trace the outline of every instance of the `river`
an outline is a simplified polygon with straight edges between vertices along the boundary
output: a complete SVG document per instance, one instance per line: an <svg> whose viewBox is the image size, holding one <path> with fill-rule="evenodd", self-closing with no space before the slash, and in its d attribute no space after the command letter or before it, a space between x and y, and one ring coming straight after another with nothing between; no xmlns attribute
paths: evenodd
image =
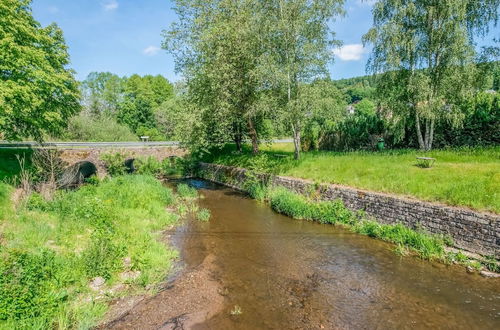
<svg viewBox="0 0 500 330"><path fill-rule="evenodd" d="M484 278L476 274L468 274L461 266L450 266L396 255L393 245L353 233L339 227L292 219L275 213L266 205L248 198L239 192L200 180L189 180L190 184L198 188L203 197L200 201L201 206L211 210L212 217L209 223L189 221L169 233L170 239L180 252L182 268L167 290L139 305L130 313L112 325L116 328L187 329L428 329L500 329L500 280ZM189 301L172 312L178 296L180 300L196 300L191 307ZM192 280L186 284L177 283L190 276ZM190 312L198 314L189 320Z"/></svg>

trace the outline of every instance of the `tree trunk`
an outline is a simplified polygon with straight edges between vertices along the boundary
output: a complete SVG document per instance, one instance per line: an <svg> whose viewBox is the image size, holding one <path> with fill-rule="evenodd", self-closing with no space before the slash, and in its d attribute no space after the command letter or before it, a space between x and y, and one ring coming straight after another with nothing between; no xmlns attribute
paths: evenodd
<svg viewBox="0 0 500 330"><path fill-rule="evenodd" d="M429 137L428 148L429 152L432 148L434 135L435 119L432 119L431 122L430 132Z"/></svg>
<svg viewBox="0 0 500 330"><path fill-rule="evenodd" d="M422 134L420 123L420 119L418 113L419 112L415 112L416 125L418 141L420 150L425 150L425 146L424 141Z"/></svg>
<svg viewBox="0 0 500 330"><path fill-rule="evenodd" d="M236 148L237 152L241 153L242 151L242 142L243 140L241 123L239 122L237 122L233 124L233 129L234 131L233 136L233 140L236 146Z"/></svg>
<svg viewBox="0 0 500 330"><path fill-rule="evenodd" d="M294 146L295 150L294 151L294 159L296 159L296 160L300 159L301 138L301 134L300 129L298 125L292 125L293 134Z"/></svg>
<svg viewBox="0 0 500 330"><path fill-rule="evenodd" d="M258 154L259 152L258 136L252 120L250 116L249 116L247 120L249 135L251 139L252 145L252 151L254 155Z"/></svg>
<svg viewBox="0 0 500 330"><path fill-rule="evenodd" d="M236 147L237 152L240 153L242 152L242 142L241 135L239 134L235 134L234 139L234 140Z"/></svg>

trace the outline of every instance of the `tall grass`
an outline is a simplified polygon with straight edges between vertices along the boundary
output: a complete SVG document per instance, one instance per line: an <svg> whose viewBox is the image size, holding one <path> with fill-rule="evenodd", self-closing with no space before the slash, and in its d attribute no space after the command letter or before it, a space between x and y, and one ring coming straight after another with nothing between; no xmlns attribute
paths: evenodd
<svg viewBox="0 0 500 330"><path fill-rule="evenodd" d="M444 237L433 235L420 230L414 230L406 227L401 224L390 225L377 223L377 222L367 219L361 214L354 213L345 207L341 201L317 201L291 191L281 187L266 190L266 199L274 210L279 213L289 216L296 219L302 219L316 221L325 224L339 224L349 228L354 232L376 238L402 246L415 252L422 258L427 260L440 259L445 259L445 246L447 242Z"/></svg>
<svg viewBox="0 0 500 330"><path fill-rule="evenodd" d="M424 200L441 202L453 206L465 206L475 209L500 213L500 147L478 148L461 148L423 152L416 150L389 150L382 152L339 152L315 151L303 153L300 161L293 160L293 152L288 144L276 144L261 148L267 160L264 172L312 180L318 182L341 184L362 189L413 197ZM254 157L248 147L242 154L233 154L231 145L219 152L215 152L205 158L203 161L246 168L250 168L256 163L261 163L262 156ZM428 170L416 166L419 155L437 158L435 165Z"/></svg>
<svg viewBox="0 0 500 330"><path fill-rule="evenodd" d="M32 195L25 208L19 210L3 224L3 241L0 246L0 328L91 328L103 316L109 299L122 293L114 288L127 284L132 292L144 290L163 280L176 253L159 240L159 231L176 222L178 217L166 211L166 207L175 201L173 193L152 176L137 175L133 176L123 176L105 180L97 185L89 185L75 191L59 191L52 201L47 201L37 194ZM102 277L106 283L95 293L88 284L96 277ZM123 277L128 272L137 275L132 277ZM0 204L2 200L2 186L0 186Z"/></svg>

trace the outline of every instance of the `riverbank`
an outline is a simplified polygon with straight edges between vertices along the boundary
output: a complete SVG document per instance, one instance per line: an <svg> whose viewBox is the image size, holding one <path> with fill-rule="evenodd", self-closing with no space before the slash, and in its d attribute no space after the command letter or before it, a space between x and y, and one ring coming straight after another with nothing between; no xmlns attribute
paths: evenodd
<svg viewBox="0 0 500 330"><path fill-rule="evenodd" d="M50 201L35 192L25 199L14 199L14 189L6 184L0 184L0 328L75 328L86 329L97 325L107 311L109 302L118 297L156 292L170 270L177 253L162 240L162 232L176 224L179 218L175 209L185 209L184 203L171 189L164 187L161 181L147 175L129 175L94 181L74 191L58 191Z"/></svg>
<svg viewBox="0 0 500 330"><path fill-rule="evenodd" d="M462 219L463 210L459 209L455 210L421 202L408 201L403 199L342 187L326 185L318 185L310 181L263 174L238 168L214 164L200 163L199 177L245 191L257 199L268 202L275 211L299 219L313 220L323 223L338 224L349 227L355 232L391 242L397 245L396 251L401 254L406 254L410 251L415 252L422 258L431 260L436 259L446 263L460 263L478 270L484 269L484 275L488 275L488 271L498 272L498 247L495 236L499 222L494 217L489 221L485 221L491 215L473 214ZM469 258L461 252L448 252L446 246L465 247L470 251L487 255L481 259L483 264ZM447 221L449 216L452 221Z"/></svg>
<svg viewBox="0 0 500 330"><path fill-rule="evenodd" d="M416 150L387 150L383 152L336 152L316 151L304 152L300 161L293 160L293 145L285 143L280 143L267 146L263 145L261 155L253 157L249 147L245 146L243 154L234 153L234 146L228 146L220 151L216 151L202 159L205 162L250 169L273 174L310 180L319 183L327 183L343 185L376 192L388 193L427 201L438 202L453 206L461 206L481 211L500 213L500 147L480 148L464 148L423 152ZM437 160L432 169L417 167L417 158L422 156L433 157Z"/></svg>

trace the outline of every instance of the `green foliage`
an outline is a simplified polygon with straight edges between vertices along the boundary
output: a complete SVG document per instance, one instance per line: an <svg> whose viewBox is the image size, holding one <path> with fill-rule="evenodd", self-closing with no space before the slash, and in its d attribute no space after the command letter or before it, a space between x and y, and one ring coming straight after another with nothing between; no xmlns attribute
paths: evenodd
<svg viewBox="0 0 500 330"><path fill-rule="evenodd" d="M137 141L138 139L137 135L132 132L127 126L120 124L114 119L112 117L104 116L89 116L82 114L71 118L69 122L67 130L62 137L67 140L74 141L110 142L122 142Z"/></svg>
<svg viewBox="0 0 500 330"><path fill-rule="evenodd" d="M140 128L154 128L155 123L154 118L154 109L158 107L165 101L173 96L173 86L169 83L167 79L161 76L146 76L142 77L138 75L133 75L124 81L123 100L119 106L118 119L136 132Z"/></svg>
<svg viewBox="0 0 500 330"><path fill-rule="evenodd" d="M150 128L142 126L141 125L138 129L137 127L136 134L139 136L146 136L148 137L150 141L163 141L165 140L165 136L161 134L159 130L155 127Z"/></svg>
<svg viewBox="0 0 500 330"><path fill-rule="evenodd" d="M167 176L180 176L183 174L189 174L184 172L184 158L172 157L168 157L170 158L165 158L162 162L161 167L162 165L162 173Z"/></svg>
<svg viewBox="0 0 500 330"><path fill-rule="evenodd" d="M344 207L340 201L313 201L301 195L292 192L284 188L275 188L269 195L271 207L278 212L287 215L296 219L314 220L324 224L333 224L337 223L347 225L351 225L355 224L357 220L354 214Z"/></svg>
<svg viewBox="0 0 500 330"><path fill-rule="evenodd" d="M125 79L121 78L114 74L107 72L91 72L83 82L81 86L84 106L87 113L98 117L102 115L109 117L113 117L117 115L122 97L123 87Z"/></svg>
<svg viewBox="0 0 500 330"><path fill-rule="evenodd" d="M119 274L124 271L132 270L140 272L139 278L130 281L130 290L142 290L163 280L176 254L159 241L158 231L175 222L178 217L165 211L165 206L173 204L174 198L172 191L164 187L161 182L150 176L135 175L112 178L97 185L87 185L75 191L59 191L53 201L45 201L38 193L31 196L26 209L19 209L17 214L6 220L6 225L2 229L2 242L0 249L0 328L92 328L105 312L107 301L121 292L107 293L108 298L103 298L101 293L93 293L88 287L90 281L98 275L106 279L103 291L121 282ZM130 265L123 264L125 256L131 259Z"/></svg>
<svg viewBox="0 0 500 330"><path fill-rule="evenodd" d="M498 19L498 0L484 1L480 6L476 0L432 1L403 1L381 0L376 3L373 10L374 18L374 25L364 37L364 41L373 44L373 52L368 64L369 69L374 73L384 72L380 77L377 87L383 108L394 117L394 123L404 127L409 117L414 122L416 135L419 147L423 150L430 150L433 145L435 126L442 121L448 121L456 126L463 121L464 114L460 107L463 99L472 94L475 88L475 59L474 38L488 30L490 22Z"/></svg>
<svg viewBox="0 0 500 330"><path fill-rule="evenodd" d="M67 293L58 289L59 281L64 279L60 278L59 269L59 261L53 251L43 250L37 253L28 253L20 250L12 249L11 250L0 247L0 254L2 257L0 260L0 321L9 319L18 320L26 318L47 318L54 314L58 306L64 302L67 298Z"/></svg>
<svg viewBox="0 0 500 330"><path fill-rule="evenodd" d="M161 175L163 170L163 166L161 162L157 160L154 156L150 156L148 157L144 157L136 158L134 162L134 165L138 174L147 174L157 176Z"/></svg>
<svg viewBox="0 0 500 330"><path fill-rule="evenodd" d="M116 152L118 153L109 153L101 155L101 160L104 162L109 175L113 176L117 176L122 175L126 173L127 169L125 165L126 155L122 153Z"/></svg>
<svg viewBox="0 0 500 330"><path fill-rule="evenodd" d="M0 223L9 215L11 214L11 203L10 201L12 189L9 185L2 183L0 183Z"/></svg>
<svg viewBox="0 0 500 330"><path fill-rule="evenodd" d="M433 236L427 233L413 230L408 228L401 224L389 225L381 224L377 222L368 220L364 220L355 225L353 229L355 232L375 238L381 239L389 242L408 247L419 253L419 256L428 260L444 258L445 251L444 249L445 243L443 238L438 236Z"/></svg>
<svg viewBox="0 0 500 330"><path fill-rule="evenodd" d="M69 57L62 31L54 23L44 28L32 17L30 0L2 0L0 6L0 71L0 130L6 139L20 139L24 137L32 137L40 141L46 133L58 133L66 125L67 119L80 109L78 85L74 77L74 71L67 69Z"/></svg>
<svg viewBox="0 0 500 330"><path fill-rule="evenodd" d="M500 271L500 265L496 257L494 256L488 256L483 262L483 263L488 270L494 272L499 273Z"/></svg>
<svg viewBox="0 0 500 330"><path fill-rule="evenodd" d="M197 191L194 187L190 187L189 185L182 183L177 186L177 194L182 198L195 198L198 196Z"/></svg>
<svg viewBox="0 0 500 330"><path fill-rule="evenodd" d="M211 217L211 213L210 210L206 209L202 209L198 211L196 215L196 219L203 222L207 222L209 221Z"/></svg>

